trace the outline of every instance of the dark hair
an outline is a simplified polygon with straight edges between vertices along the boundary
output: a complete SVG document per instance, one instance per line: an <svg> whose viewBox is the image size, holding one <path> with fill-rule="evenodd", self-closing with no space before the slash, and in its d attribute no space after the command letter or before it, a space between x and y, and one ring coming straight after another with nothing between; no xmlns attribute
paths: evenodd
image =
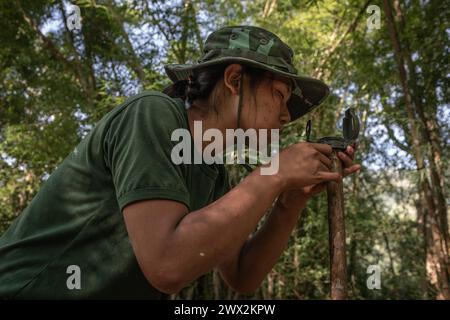
<svg viewBox="0 0 450 320"><path fill-rule="evenodd" d="M186 102L189 107L195 99L205 99L209 98L216 85L223 77L224 72L228 64L219 64L198 69L194 69L192 77L188 80L184 80L176 82L166 87L162 92L173 98L180 98ZM261 69L243 66L244 74L250 76L250 80L251 88L254 89L257 84L262 80L264 75L267 71ZM212 104L215 106L215 96L213 98Z"/></svg>

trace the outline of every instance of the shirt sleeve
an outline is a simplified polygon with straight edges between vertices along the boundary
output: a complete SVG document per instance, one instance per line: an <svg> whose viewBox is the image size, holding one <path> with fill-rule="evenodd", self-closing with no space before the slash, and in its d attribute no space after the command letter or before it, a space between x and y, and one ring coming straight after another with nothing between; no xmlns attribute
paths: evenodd
<svg viewBox="0 0 450 320"><path fill-rule="evenodd" d="M183 164L179 165L174 164L171 159L172 148L179 142L172 142L171 137L173 130L185 127L180 112L174 102L163 96L154 95L152 96L143 96L132 102L112 120L105 138L104 148L106 165L110 168L118 202L121 211L128 204L136 201L150 199L166 199L181 202L189 209L190 197L185 178L185 168Z"/></svg>

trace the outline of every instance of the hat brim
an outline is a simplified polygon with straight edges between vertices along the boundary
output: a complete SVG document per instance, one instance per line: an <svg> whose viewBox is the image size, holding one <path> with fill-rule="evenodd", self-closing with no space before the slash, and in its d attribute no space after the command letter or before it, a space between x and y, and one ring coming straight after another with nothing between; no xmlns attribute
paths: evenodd
<svg viewBox="0 0 450 320"><path fill-rule="evenodd" d="M272 66L249 59L241 57L222 57L196 64L177 64L165 65L165 71L169 78L174 82L182 80L187 80L190 75L193 75L193 71L196 69L218 64L229 63L240 63L269 71L281 76L293 79L296 85L293 89L291 97L287 103L292 122L310 112L320 105L329 94L329 87L323 82L314 78L295 74L284 71Z"/></svg>

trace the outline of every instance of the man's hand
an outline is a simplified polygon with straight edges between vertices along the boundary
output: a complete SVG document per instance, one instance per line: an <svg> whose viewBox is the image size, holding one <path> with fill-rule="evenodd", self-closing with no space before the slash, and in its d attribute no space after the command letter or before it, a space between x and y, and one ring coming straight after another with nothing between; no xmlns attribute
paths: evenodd
<svg viewBox="0 0 450 320"><path fill-rule="evenodd" d="M322 192L326 190L326 182L324 182L319 184L307 186L300 189L291 190L284 192L279 196L278 203L289 210L297 213L306 203L311 197ZM353 161L356 148L348 146L345 152L338 152L338 156L341 160L343 164L343 176L345 177L352 174L357 172L361 170L361 165L357 164L353 164Z"/></svg>
<svg viewBox="0 0 450 320"><path fill-rule="evenodd" d="M333 181L337 179L321 179L317 185L295 189L279 188L277 195L283 190L277 202L261 228L238 249L230 254L229 258L223 261L218 268L223 279L233 288L243 294L253 293L259 286L278 260L281 254L285 249L292 231L297 224L298 214L306 204L308 198L322 190L322 181ZM345 167L343 174L348 175L360 169L360 165L353 165L354 150L351 148L346 151L347 155L339 155ZM324 153L316 154L316 160L319 155L323 166L323 170L328 176L337 175L326 171L329 166L330 160L326 155L331 153L326 150L328 146L322 146ZM290 155L303 151L311 153L311 147L304 144L291 149ZM302 171L296 172L297 177L306 170L297 163L295 168ZM301 161L302 157L296 155L286 159ZM302 159L308 160L304 153ZM285 169L293 167L286 164Z"/></svg>

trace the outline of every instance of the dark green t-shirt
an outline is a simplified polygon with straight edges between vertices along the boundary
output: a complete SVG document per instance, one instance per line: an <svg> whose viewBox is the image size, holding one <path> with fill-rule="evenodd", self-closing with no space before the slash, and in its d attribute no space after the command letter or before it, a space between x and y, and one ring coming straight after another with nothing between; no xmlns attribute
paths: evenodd
<svg viewBox="0 0 450 320"><path fill-rule="evenodd" d="M228 176L224 165L191 164L175 165L171 159L172 148L179 142L171 140L171 133L178 128L189 128L186 110L182 99L173 99L159 92L147 91L131 98L104 116L72 152L51 175L29 205L0 239L0 298L51 298L63 299L78 298L143 298L158 299L163 295L150 285L140 270L129 240L121 211L127 204L143 199L168 199L184 203L190 211L199 209L219 198L229 190ZM77 280L69 278L77 275L81 289L73 288ZM73 265L80 269L76 271L68 267Z"/></svg>

